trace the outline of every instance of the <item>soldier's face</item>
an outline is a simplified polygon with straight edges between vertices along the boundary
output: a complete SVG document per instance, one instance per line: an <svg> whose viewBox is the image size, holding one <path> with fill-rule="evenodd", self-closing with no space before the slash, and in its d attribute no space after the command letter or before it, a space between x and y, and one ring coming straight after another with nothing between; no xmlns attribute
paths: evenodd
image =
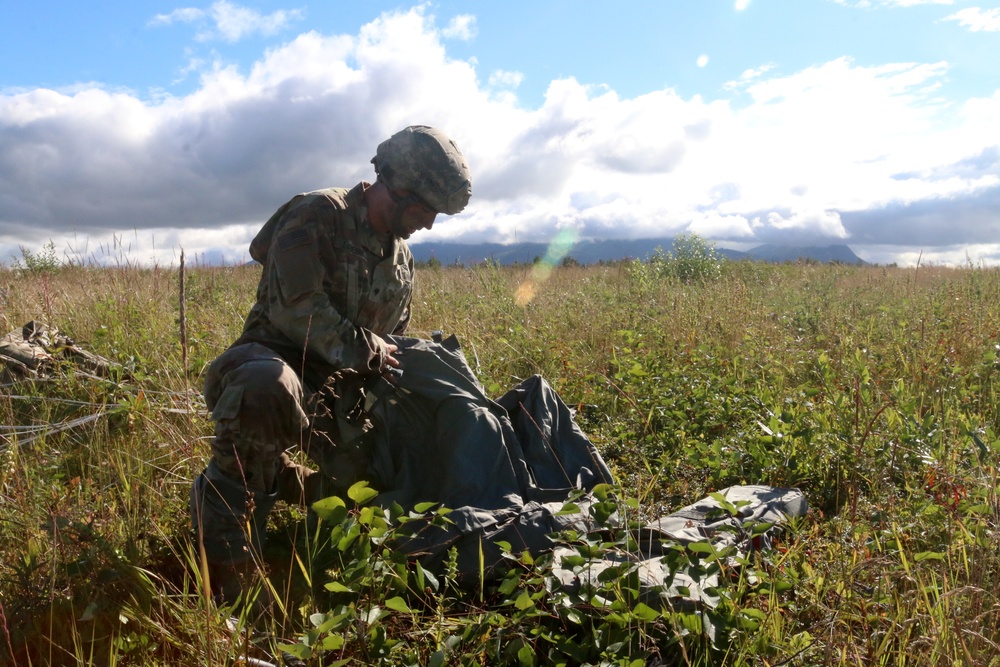
<svg viewBox="0 0 1000 667"><path fill-rule="evenodd" d="M400 206L404 207L401 212L397 209L396 213L390 219L390 230L397 238L408 239L412 233L422 229L431 229L438 213L420 200L407 204L411 193L401 190L393 193L393 200Z"/></svg>

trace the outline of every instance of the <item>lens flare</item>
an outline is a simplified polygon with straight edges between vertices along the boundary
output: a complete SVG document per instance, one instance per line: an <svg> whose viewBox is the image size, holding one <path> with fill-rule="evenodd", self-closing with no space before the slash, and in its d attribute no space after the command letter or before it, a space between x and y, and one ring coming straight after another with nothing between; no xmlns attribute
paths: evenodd
<svg viewBox="0 0 1000 667"><path fill-rule="evenodd" d="M578 238L577 230L562 230L556 234L548 246L545 256L539 261L535 263L527 279L519 285L515 293L515 303L519 306L527 305L537 294L539 285L549 278L553 269L566 257Z"/></svg>

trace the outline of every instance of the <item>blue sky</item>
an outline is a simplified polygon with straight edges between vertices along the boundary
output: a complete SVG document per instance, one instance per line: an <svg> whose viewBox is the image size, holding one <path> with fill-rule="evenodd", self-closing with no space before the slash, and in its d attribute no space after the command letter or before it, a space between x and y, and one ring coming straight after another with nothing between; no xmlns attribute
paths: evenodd
<svg viewBox="0 0 1000 667"><path fill-rule="evenodd" d="M544 241L567 229L579 238L647 238L691 232L733 248L764 243L847 243L866 260L878 261L1000 264L1000 3L975 0L658 0L612 4L588 1L292 2L6 2L0 10L0 261L50 241L69 258L101 261L125 251L134 261L174 262L180 250L209 260L244 261L248 242L273 210L296 192L372 179L369 159L379 141L409 123L438 124L463 146L473 171L473 202L465 212L410 240Z"/></svg>

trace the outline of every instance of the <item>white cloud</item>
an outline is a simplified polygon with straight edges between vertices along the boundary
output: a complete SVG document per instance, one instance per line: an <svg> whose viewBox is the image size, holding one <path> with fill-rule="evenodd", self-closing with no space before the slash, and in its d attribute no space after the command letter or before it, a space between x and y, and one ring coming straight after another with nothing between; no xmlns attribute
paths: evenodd
<svg viewBox="0 0 1000 667"><path fill-rule="evenodd" d="M197 21L205 17L207 13L203 10L198 8L179 8L167 14L159 14L149 21L149 25L170 25L177 22L185 23L189 23Z"/></svg>
<svg viewBox="0 0 1000 667"><path fill-rule="evenodd" d="M31 90L0 96L0 250L52 240L79 253L113 258L119 236L130 229L137 259L173 262L182 246L188 256L243 261L251 235L281 203L297 192L373 178L370 159L378 142L405 125L422 122L446 129L465 151L473 172L473 199L466 213L444 220L415 240L548 240L557 229L573 229L582 237L662 237L687 230L721 242L842 242L922 248L1000 243L1000 126L1000 93L958 104L943 103L936 89L950 72L946 63L899 63L865 67L841 58L783 76L764 65L732 85L741 102L683 97L669 88L630 98L568 78L552 81L540 108L528 109L515 96L522 75L498 69L483 83L472 62L450 58L433 16L421 8L382 15L353 35L304 34L266 52L247 73L219 61L191 95L144 101L129 93L85 86L73 91Z"/></svg>
<svg viewBox="0 0 1000 667"><path fill-rule="evenodd" d="M294 21L302 17L301 9L281 10L265 15L255 10L223 0L219 0L211 5L208 10L196 8L181 8L167 14L159 14L149 21L150 25L170 25L176 23L208 24L212 27L202 29L197 37L201 42L220 38L229 42L235 42L253 34L272 35L285 29Z"/></svg>
<svg viewBox="0 0 1000 667"><path fill-rule="evenodd" d="M735 11L741 11L747 9L751 2L751 0L736 0L735 5Z"/></svg>
<svg viewBox="0 0 1000 667"><path fill-rule="evenodd" d="M954 0L876 0L877 4L881 6L907 8L922 5L949 5L953 4ZM875 3L871 0L832 0L836 4L848 7L866 9L871 8Z"/></svg>
<svg viewBox="0 0 1000 667"><path fill-rule="evenodd" d="M814 238L818 235L832 239L846 239L849 235L844 227L839 213L832 211L796 211L786 217L780 213L771 211L766 217L766 222L759 222L760 227L769 227L779 232L793 232L804 233L807 238ZM783 234L784 238L788 238L787 234Z"/></svg>
<svg viewBox="0 0 1000 667"><path fill-rule="evenodd" d="M962 26L973 32L996 32L1000 31L1000 8L988 9L984 9L977 7L963 9L951 15L947 16L944 20L956 21Z"/></svg>
<svg viewBox="0 0 1000 667"><path fill-rule="evenodd" d="M694 219L688 226L687 231L706 239L726 238L731 239L752 238L754 233L751 223L747 218L741 215L720 215L716 213L710 213Z"/></svg>
<svg viewBox="0 0 1000 667"><path fill-rule="evenodd" d="M488 81L491 87L516 88L522 83L524 77L523 73L514 71L497 70L490 74Z"/></svg>
<svg viewBox="0 0 1000 667"><path fill-rule="evenodd" d="M743 87L752 80L760 78L766 74L774 68L774 64L770 63L756 68L747 69L742 72L738 81L730 81L723 85L724 89L729 90L735 90Z"/></svg>
<svg viewBox="0 0 1000 667"><path fill-rule="evenodd" d="M224 0L220 0L211 6L211 14L216 24L218 32L228 41L237 41L247 35L258 33L265 35L275 34L285 28L293 21L301 17L301 10L280 10L267 15L262 14L254 10L239 6Z"/></svg>
<svg viewBox="0 0 1000 667"><path fill-rule="evenodd" d="M703 68L707 66L709 61L709 57L705 54L701 54L697 59L696 63L699 68Z"/></svg>
<svg viewBox="0 0 1000 667"><path fill-rule="evenodd" d="M446 27L442 31L442 35L447 38L468 41L474 38L476 34L476 20L474 15L463 14L455 17L451 19Z"/></svg>
<svg viewBox="0 0 1000 667"><path fill-rule="evenodd" d="M922 5L950 5L954 4L954 0L882 0L882 4L898 7L910 7Z"/></svg>

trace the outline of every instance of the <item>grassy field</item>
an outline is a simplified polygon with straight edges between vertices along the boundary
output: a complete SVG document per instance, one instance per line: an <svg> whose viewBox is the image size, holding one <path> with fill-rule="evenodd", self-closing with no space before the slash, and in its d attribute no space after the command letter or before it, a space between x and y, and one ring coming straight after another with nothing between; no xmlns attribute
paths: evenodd
<svg viewBox="0 0 1000 667"><path fill-rule="evenodd" d="M428 573L381 547L397 519L361 506L339 514L318 540L301 509L283 508L272 516L272 569L258 586L279 602L266 619L232 621L203 595L186 513L189 483L205 465L211 431L199 393L205 366L237 336L253 297L260 268L188 268L185 278L182 340L178 269L42 267L0 271L0 334L35 319L58 327L89 349L123 365L121 371L104 380L70 369L57 378L3 385L0 405L0 664L193 665L252 664L285 651L309 664L460 665L1000 665L1000 503L998 499L1000 331L1000 272L988 269L899 268L729 263L692 279L661 257L661 262L584 267L423 267L419 272L411 335L426 336L438 328L457 335L484 385L495 395L538 372L579 412L579 421L614 470L620 485L607 499L641 519L668 512L731 484L757 483L801 488L813 509L785 532L776 549L733 565L723 554L678 549L677 559L723 576L716 609L656 609L637 604L627 576L588 598L550 590L545 560L510 555L511 569L501 581L461 588L450 572ZM581 554L628 546L627 536L611 535L596 541L575 537Z"/></svg>

